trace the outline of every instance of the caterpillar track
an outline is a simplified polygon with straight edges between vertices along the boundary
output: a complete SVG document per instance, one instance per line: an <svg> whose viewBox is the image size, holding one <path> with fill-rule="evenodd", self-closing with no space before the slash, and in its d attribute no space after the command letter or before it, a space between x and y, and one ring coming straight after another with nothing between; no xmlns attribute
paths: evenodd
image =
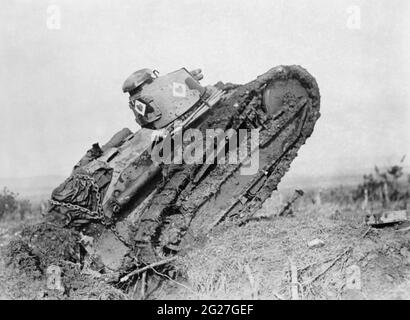
<svg viewBox="0 0 410 320"><path fill-rule="evenodd" d="M101 148L91 149L75 168L72 175L52 193L50 214L69 227L77 228L94 240L88 251L100 271L102 267L110 271L126 270L135 260L142 264L149 264L187 248L193 243L202 240L221 220L230 219L240 222L252 216L277 187L281 179L288 170L299 149L313 132L314 126L320 115L320 96L317 81L301 66L278 66L270 70L253 81L244 85L218 83L204 97L213 102L212 108L206 103L196 109L186 111L179 120L189 119L196 114L200 115L182 129L197 128L205 136L208 128L219 129L223 132L245 130L249 133L235 144L246 143L246 156L236 163L228 162L231 153L227 152L230 137L225 139L225 146L214 154L214 161L218 155L225 159L225 164L210 162L194 164L155 164L147 151L148 142L133 153L127 144L137 139L136 135L127 131L118 135ZM113 148L120 153L127 151L132 165L124 164L107 159ZM257 158L256 169L250 174L244 174L250 167ZM84 180L72 178L80 174L90 177ZM258 133L258 139L252 140L251 131ZM167 124L168 134L175 128ZM118 186L122 184L127 186L121 190ZM115 199L111 194L118 191ZM142 140L141 136L138 141L140 147Z"/></svg>

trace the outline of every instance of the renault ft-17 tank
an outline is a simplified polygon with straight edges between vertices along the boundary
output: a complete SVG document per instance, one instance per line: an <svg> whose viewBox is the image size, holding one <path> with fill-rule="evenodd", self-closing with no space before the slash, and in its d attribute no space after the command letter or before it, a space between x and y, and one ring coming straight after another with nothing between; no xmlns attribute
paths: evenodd
<svg viewBox="0 0 410 320"><path fill-rule="evenodd" d="M181 250L202 239L220 222L227 219L244 221L254 214L277 187L300 148L313 131L315 123L319 117L320 96L316 80L301 66L277 66L245 85L219 83L214 86L203 86L198 82L203 78L201 70L188 71L184 68L162 76L156 71L145 69L133 73L124 83L123 91L129 95L129 106L141 128L135 132L123 129L104 145L95 144L77 164L69 178L53 191L48 218L68 228L75 228L83 234L84 246L93 267L101 272L126 271L133 266L150 264L176 254Z"/></svg>

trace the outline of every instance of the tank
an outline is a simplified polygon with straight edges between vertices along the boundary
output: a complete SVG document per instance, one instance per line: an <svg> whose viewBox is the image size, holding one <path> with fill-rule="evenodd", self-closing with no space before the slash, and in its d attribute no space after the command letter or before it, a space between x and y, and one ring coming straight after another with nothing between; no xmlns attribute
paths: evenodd
<svg viewBox="0 0 410 320"><path fill-rule="evenodd" d="M240 223L252 216L277 187L300 148L311 134L320 115L320 96L317 82L302 66L276 66L245 85L220 82L213 86L202 86L199 81L203 78L201 69L190 71L184 68L160 76L156 70L143 69L133 73L124 83L122 89L128 96L128 105L140 128L134 132L126 128L118 132L105 145L94 144L74 167L70 176L52 192L47 219L66 228L74 228L82 233L87 257L94 269L103 273L128 271L136 266L148 265L176 255L196 243L203 241L211 230L222 221L231 220Z"/></svg>

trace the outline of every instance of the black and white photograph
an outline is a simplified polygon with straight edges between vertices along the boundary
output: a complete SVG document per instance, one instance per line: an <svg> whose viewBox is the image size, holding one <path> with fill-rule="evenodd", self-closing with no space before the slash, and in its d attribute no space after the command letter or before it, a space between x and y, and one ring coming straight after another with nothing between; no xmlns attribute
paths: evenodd
<svg viewBox="0 0 410 320"><path fill-rule="evenodd" d="M151 318L210 318L220 315L250 318L263 313L258 301L272 305L288 300L410 300L410 1L364 0L174 0L4 0L0 12L0 300L131 300L151 304Z"/></svg>

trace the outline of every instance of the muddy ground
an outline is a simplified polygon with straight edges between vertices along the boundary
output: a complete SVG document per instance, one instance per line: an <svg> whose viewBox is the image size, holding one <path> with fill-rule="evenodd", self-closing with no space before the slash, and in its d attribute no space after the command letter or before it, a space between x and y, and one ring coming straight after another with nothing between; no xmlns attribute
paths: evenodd
<svg viewBox="0 0 410 320"><path fill-rule="evenodd" d="M202 244L190 249L174 262L173 272L165 274L159 269L151 270L147 275L148 286L141 287L142 277L134 277L132 282L119 285L107 283L107 279L97 278L93 275L85 274L79 264L65 259L60 256L48 263L58 264L62 270L63 291L47 289L47 275L40 265L38 272L21 269L10 263L7 251L10 240L20 236L23 224L19 222L1 222L0 227L0 298L5 299L285 299L292 299L292 288L296 287L299 299L410 299L410 231L400 231L394 226L381 229L369 229L364 222L365 212L353 205L325 204L319 206L303 199L296 204L292 216L276 217L277 208L274 199L269 199L258 213L257 218L240 227L227 222L219 225ZM291 284L290 265L297 269L297 283ZM316 247L310 248L308 244L316 238L323 242ZM34 224L37 219L29 219L25 224ZM62 236L62 241L68 240Z"/></svg>

